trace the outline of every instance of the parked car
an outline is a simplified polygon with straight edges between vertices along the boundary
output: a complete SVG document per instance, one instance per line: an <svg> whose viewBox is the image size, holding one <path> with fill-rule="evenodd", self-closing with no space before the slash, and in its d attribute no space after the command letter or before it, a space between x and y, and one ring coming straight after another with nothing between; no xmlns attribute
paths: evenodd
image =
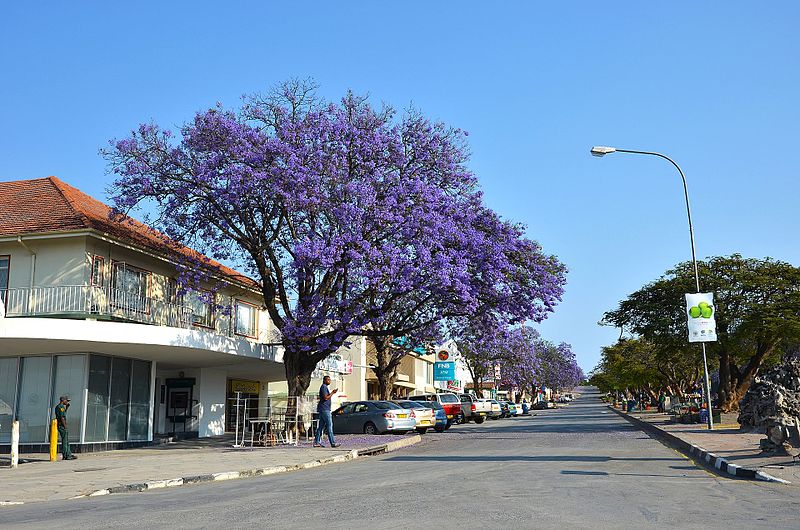
<svg viewBox="0 0 800 530"><path fill-rule="evenodd" d="M473 394L458 394L461 401L461 410L462 416L465 422L474 421L478 424L483 423L491 411L491 404L486 400L477 399Z"/></svg>
<svg viewBox="0 0 800 530"><path fill-rule="evenodd" d="M509 417L513 417L517 415L517 408L516 404L510 401L508 402L509 412Z"/></svg>
<svg viewBox="0 0 800 530"><path fill-rule="evenodd" d="M411 414L411 410L403 408L389 401L358 401L341 406L332 413L335 434L382 434L388 432L398 432L403 433L414 430L416 426L416 420Z"/></svg>
<svg viewBox="0 0 800 530"><path fill-rule="evenodd" d="M427 401L423 402L417 402L424 406L431 408L435 415L435 419L434 430L440 433L445 431L447 427L448 422L446 413L444 409L441 404L437 401Z"/></svg>
<svg viewBox="0 0 800 530"><path fill-rule="evenodd" d="M423 394L409 397L408 399L414 401L437 401L443 408L446 414L448 422L446 428L449 429L451 425L457 421L461 412L461 402L457 394L445 392L446 393L428 394Z"/></svg>
<svg viewBox="0 0 800 530"><path fill-rule="evenodd" d="M547 403L547 401L543 400L538 401L534 402L532 406L533 410L544 410L548 408Z"/></svg>
<svg viewBox="0 0 800 530"><path fill-rule="evenodd" d="M500 417L502 418L506 418L510 416L509 409L509 405L507 401L502 400L498 402L501 408L501 413Z"/></svg>
<svg viewBox="0 0 800 530"><path fill-rule="evenodd" d="M392 402L401 407L411 411L411 415L416 421L416 431L420 434L425 434L429 428L433 428L435 424L435 414L434 410L422 402L406 400L394 400Z"/></svg>
<svg viewBox="0 0 800 530"><path fill-rule="evenodd" d="M515 416L522 416L523 414L523 408L521 403L515 403Z"/></svg>
<svg viewBox="0 0 800 530"><path fill-rule="evenodd" d="M481 399L480 402L485 402L488 409L488 412L486 416L489 419L498 419L502 413L502 409L500 405L496 400L490 399Z"/></svg>

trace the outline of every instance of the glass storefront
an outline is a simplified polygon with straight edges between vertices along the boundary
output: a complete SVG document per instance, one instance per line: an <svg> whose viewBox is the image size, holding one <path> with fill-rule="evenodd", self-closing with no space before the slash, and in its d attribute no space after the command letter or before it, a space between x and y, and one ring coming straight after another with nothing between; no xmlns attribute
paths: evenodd
<svg viewBox="0 0 800 530"><path fill-rule="evenodd" d="M15 357L11 358L0 358L0 443L10 443L11 437L11 426L14 416L14 412L16 400L16 388L17 384L19 359Z"/></svg>
<svg viewBox="0 0 800 530"><path fill-rule="evenodd" d="M148 439L151 414L151 362L99 355L71 354L65 355L0 358L0 444L10 444L11 423L16 417L20 426L20 444L46 443L49 438L49 424L60 395L68 395L72 401L67 416L71 440L77 444L81 439L85 443L98 442L143 441Z"/></svg>
<svg viewBox="0 0 800 530"><path fill-rule="evenodd" d="M145 361L133 360L132 365L132 371L130 399L130 417L129 440L147 440L149 431L150 413L150 380L151 372L150 363Z"/></svg>
<svg viewBox="0 0 800 530"><path fill-rule="evenodd" d="M19 422L20 438L20 443L34 443L47 441L49 436L50 410L52 406L50 402L51 374L52 357L23 357L21 361L16 417Z"/></svg>
<svg viewBox="0 0 800 530"><path fill-rule="evenodd" d="M110 403L108 440L113 441L126 440L128 423L131 371L131 359L114 358L112 361L112 366L110 390Z"/></svg>
<svg viewBox="0 0 800 530"><path fill-rule="evenodd" d="M51 400L54 407L61 395L68 395L71 401L67 414L67 422L70 433L70 439L74 442L80 440L84 406L84 383L86 376L86 355L59 355L55 357L53 394Z"/></svg>
<svg viewBox="0 0 800 530"><path fill-rule="evenodd" d="M106 428L108 424L109 382L111 363L111 358L97 355L91 355L89 366L87 407L86 411L85 442L101 442L106 441Z"/></svg>

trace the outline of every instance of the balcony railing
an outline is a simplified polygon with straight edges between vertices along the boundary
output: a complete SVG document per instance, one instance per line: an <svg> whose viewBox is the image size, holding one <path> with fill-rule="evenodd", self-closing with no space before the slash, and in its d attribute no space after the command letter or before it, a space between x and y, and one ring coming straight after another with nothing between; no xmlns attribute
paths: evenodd
<svg viewBox="0 0 800 530"><path fill-rule="evenodd" d="M88 318L95 317L157 325L187 328L193 324L193 315L191 307L139 295L124 291L106 287L79 285L0 289L0 299L4 304L6 317L58 316L63 317Z"/></svg>

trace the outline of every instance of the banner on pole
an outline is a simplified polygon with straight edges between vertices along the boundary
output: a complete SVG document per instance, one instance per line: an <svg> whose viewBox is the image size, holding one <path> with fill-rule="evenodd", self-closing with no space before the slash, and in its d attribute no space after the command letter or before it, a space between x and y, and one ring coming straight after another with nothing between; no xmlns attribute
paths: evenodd
<svg viewBox="0 0 800 530"><path fill-rule="evenodd" d="M713 293L685 293L689 342L713 342L717 340L715 316L715 309L713 301Z"/></svg>

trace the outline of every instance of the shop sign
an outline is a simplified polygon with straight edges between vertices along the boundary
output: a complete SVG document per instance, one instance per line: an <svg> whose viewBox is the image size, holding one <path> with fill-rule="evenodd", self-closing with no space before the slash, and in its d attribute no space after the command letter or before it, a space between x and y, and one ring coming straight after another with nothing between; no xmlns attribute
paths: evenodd
<svg viewBox="0 0 800 530"><path fill-rule="evenodd" d="M238 392L254 394L258 394L260 390L260 383L258 382L231 379L231 391L234 393Z"/></svg>
<svg viewBox="0 0 800 530"><path fill-rule="evenodd" d="M455 379L455 361L446 361L442 362L434 362L434 381L450 381Z"/></svg>
<svg viewBox="0 0 800 530"><path fill-rule="evenodd" d="M459 391L459 393L462 389L462 386L460 380L452 380L447 382L447 389L450 390L455 391Z"/></svg>

